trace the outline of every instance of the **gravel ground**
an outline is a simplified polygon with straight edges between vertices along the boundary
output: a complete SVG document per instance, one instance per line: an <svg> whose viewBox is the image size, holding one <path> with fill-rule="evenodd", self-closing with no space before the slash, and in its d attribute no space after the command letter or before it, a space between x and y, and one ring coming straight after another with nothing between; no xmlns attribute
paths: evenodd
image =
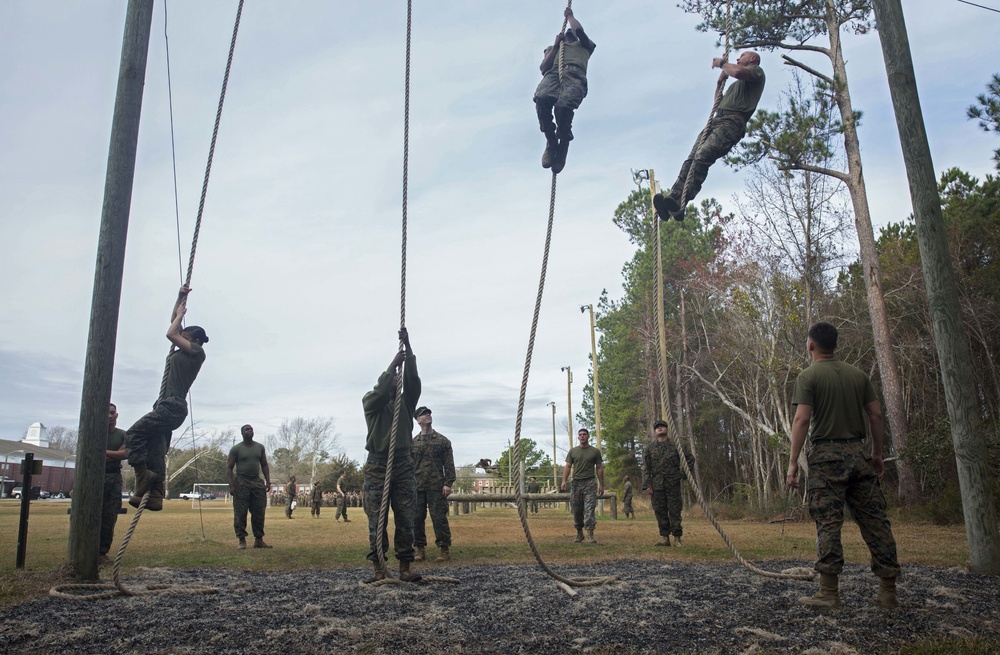
<svg viewBox="0 0 1000 655"><path fill-rule="evenodd" d="M424 571L458 577L460 584L389 585L375 588L358 584L370 569L280 572L273 573L208 570L141 569L126 581L127 586L152 583L202 583L220 588L212 595L171 594L88 601L46 598L0 609L0 652L7 653L370 653L474 653L478 655L588 652L619 655L646 653L857 653L890 652L915 639L938 637L1000 639L1000 600L995 579L954 569L907 565L898 585L902 607L892 613L875 608L872 600L877 584L865 566L850 565L841 578L842 612L815 614L795 603L798 596L812 593L817 583L772 580L753 575L737 565L624 560L588 567L555 567L565 577L619 575L621 581L606 586L581 588L573 599L560 589L535 565L463 567L447 566ZM766 568L779 571L802 563L769 563Z"/></svg>

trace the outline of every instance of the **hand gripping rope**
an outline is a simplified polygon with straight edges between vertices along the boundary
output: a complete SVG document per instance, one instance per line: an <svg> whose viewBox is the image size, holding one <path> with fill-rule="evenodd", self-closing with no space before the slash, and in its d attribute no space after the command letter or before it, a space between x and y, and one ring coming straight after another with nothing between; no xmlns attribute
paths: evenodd
<svg viewBox="0 0 1000 655"><path fill-rule="evenodd" d="M59 585L50 590L50 595L66 598L85 599L95 599L112 598L119 595L140 595L172 592L195 593L216 593L218 589L201 585L168 585L164 584L148 585L144 588L127 588L121 583L120 576L121 565L126 549L137 526L150 495L148 491L143 497L116 555L113 571L113 583ZM185 286L190 286L197 246L204 210L212 165L231 68L244 2L240 0L237 10L213 131L189 258ZM110 590L94 595L82 595L68 592L74 591L85 592L108 588ZM160 390L161 397L166 390L168 368L165 367ZM168 356L173 352L175 347L171 346ZM186 297L181 303L186 304Z"/></svg>

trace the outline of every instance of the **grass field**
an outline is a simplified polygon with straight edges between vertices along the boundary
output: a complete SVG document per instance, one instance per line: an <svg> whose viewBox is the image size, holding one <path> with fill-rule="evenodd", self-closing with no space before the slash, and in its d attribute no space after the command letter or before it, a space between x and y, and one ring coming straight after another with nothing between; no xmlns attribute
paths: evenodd
<svg viewBox="0 0 1000 655"><path fill-rule="evenodd" d="M274 549L237 551L232 522L232 509L222 501L205 501L200 512L188 501L167 501L161 513L144 512L124 560L125 570L135 567L223 568L263 571L364 567L368 545L366 517L360 508L351 508L352 523L334 522L334 508L324 508L321 519L310 518L307 507L298 509L293 520L286 519L281 506L267 510L266 539ZM545 509L528 520L531 531L545 561L553 563L582 563L631 558L696 562L728 560L733 556L701 512L684 518L684 545L680 548L658 548L653 545L658 539L655 521L650 511L639 506L635 520L612 520L607 513L598 520L596 547L571 543L574 533L570 515L562 507ZM50 580L57 577L66 557L69 520L69 502L37 501L31 505L25 572L15 570L19 501L4 500L0 502L0 604L11 604L47 591ZM510 508L481 508L476 512L451 518L453 561L463 564L524 563L533 560L515 511ZM808 567L814 558L814 526L809 521L778 524L744 521L726 521L722 525L747 560L768 560L798 560ZM956 567L968 564L964 527L895 522L894 527L901 562ZM856 527L848 521L844 530L844 549L848 562L867 563L869 555ZM132 508L119 518L112 556L133 517ZM429 559L437 555L433 546L428 551ZM440 566L430 562L420 566Z"/></svg>

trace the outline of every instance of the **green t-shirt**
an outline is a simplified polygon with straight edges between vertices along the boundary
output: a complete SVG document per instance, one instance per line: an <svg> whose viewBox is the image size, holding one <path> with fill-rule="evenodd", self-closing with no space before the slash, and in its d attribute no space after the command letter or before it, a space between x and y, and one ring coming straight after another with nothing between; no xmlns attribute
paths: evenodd
<svg viewBox="0 0 1000 655"><path fill-rule="evenodd" d="M261 469L261 460L264 455L265 450L262 444L256 442L252 442L248 445L241 441L232 447L229 453L229 457L235 460L235 471L238 475L256 478L258 477Z"/></svg>
<svg viewBox="0 0 1000 655"><path fill-rule="evenodd" d="M181 398L186 398L188 392L197 376L206 357L205 353L201 345L191 342L192 354L178 348L169 355L168 365L167 382L165 393L165 397L175 396Z"/></svg>
<svg viewBox="0 0 1000 655"><path fill-rule="evenodd" d="M593 446L589 446L585 448L575 446L569 452L567 456L566 463L572 465L572 480L575 481L594 479L596 475L596 466L603 463L600 450Z"/></svg>
<svg viewBox="0 0 1000 655"><path fill-rule="evenodd" d="M115 428L108 433L106 450L111 451L118 451L125 442L126 432L120 428ZM113 474L118 473L121 469L122 465L120 460L105 462L105 472Z"/></svg>
<svg viewBox="0 0 1000 655"><path fill-rule="evenodd" d="M748 80L738 80L730 85L719 104L719 109L741 112L749 120L755 110L760 99L765 85L765 75L763 69L758 65L752 65L748 67L752 78Z"/></svg>
<svg viewBox="0 0 1000 655"><path fill-rule="evenodd" d="M798 375L792 401L793 405L809 405L812 409L809 439L840 440L863 438L867 435L865 405L878 399L873 386L867 375L858 368L835 359L816 361Z"/></svg>

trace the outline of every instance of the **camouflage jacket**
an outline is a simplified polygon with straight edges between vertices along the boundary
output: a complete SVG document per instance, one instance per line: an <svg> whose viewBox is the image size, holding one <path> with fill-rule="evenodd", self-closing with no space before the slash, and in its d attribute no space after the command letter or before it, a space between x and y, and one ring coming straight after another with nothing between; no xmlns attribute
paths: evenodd
<svg viewBox="0 0 1000 655"><path fill-rule="evenodd" d="M669 438L663 442L653 439L646 447L643 453L643 488L663 489L678 484L684 477L677 448L673 440ZM685 454L689 467L693 466L693 457L684 449Z"/></svg>
<svg viewBox="0 0 1000 655"><path fill-rule="evenodd" d="M453 457L452 445L448 439L433 429L430 435L424 435L419 433L412 438L411 454L414 464L417 487L420 490L439 490L444 486L450 487L455 483L456 475Z"/></svg>

